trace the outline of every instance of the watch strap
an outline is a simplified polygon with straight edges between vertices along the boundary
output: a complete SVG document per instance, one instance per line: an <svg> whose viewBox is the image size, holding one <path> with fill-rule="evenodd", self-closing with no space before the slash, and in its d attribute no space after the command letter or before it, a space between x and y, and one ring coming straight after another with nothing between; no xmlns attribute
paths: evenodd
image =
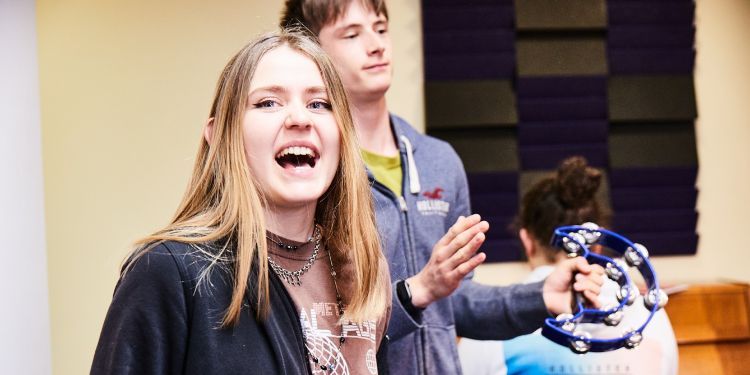
<svg viewBox="0 0 750 375"><path fill-rule="evenodd" d="M410 315L415 316L419 315L425 309L414 306L412 302L412 297L410 288L408 282L405 280L399 280L396 285L396 291L399 301L404 308Z"/></svg>

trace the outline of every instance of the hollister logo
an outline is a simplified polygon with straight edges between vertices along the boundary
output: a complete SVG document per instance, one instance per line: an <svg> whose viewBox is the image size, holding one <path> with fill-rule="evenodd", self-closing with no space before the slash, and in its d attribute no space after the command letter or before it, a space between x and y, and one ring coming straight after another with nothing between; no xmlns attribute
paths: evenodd
<svg viewBox="0 0 750 375"><path fill-rule="evenodd" d="M448 214L450 207L450 203L446 201L442 200L442 194L444 190L439 187L437 187L431 191L426 191L421 194L428 199L418 200L416 203L418 211L423 215L436 215L445 216Z"/></svg>
<svg viewBox="0 0 750 375"><path fill-rule="evenodd" d="M424 196L430 199L442 199L442 195L443 189L439 187L436 187L432 192L428 191L423 193Z"/></svg>

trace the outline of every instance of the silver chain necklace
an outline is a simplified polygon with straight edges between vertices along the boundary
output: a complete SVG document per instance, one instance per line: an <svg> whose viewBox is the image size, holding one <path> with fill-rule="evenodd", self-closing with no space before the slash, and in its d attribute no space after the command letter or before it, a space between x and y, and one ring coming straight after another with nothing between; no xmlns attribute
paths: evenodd
<svg viewBox="0 0 750 375"><path fill-rule="evenodd" d="M275 262L270 255L267 256L269 264L274 272L283 280L293 286L301 286L301 276L307 272L312 266L316 260L320 247L321 237L320 228L316 223L313 233L312 238L315 242L314 249L311 255L300 269L293 271L287 270ZM278 243L268 237L271 241L278 244Z"/></svg>
<svg viewBox="0 0 750 375"><path fill-rule="evenodd" d="M320 227L316 224L313 234L310 241L314 238L315 244L314 251L300 270L290 271L277 264L269 255L268 260L273 271L282 279L293 286L301 286L301 276L311 268L317 257L320 247L321 238ZM334 372L339 365L337 355L332 361L326 361L324 364L321 357L314 355L310 347L310 343L303 329L303 334L305 342L305 351L309 358L317 367L326 372ZM327 252L329 261L330 271L334 286L336 297L336 302L339 316L343 316L344 312L343 300L339 291L337 283L337 276L330 251ZM341 349L346 340L344 336L343 324L338 342L338 352L342 355ZM277 242L269 237L267 238L282 248L286 248L290 250L295 250L297 249L286 245L280 242Z"/></svg>

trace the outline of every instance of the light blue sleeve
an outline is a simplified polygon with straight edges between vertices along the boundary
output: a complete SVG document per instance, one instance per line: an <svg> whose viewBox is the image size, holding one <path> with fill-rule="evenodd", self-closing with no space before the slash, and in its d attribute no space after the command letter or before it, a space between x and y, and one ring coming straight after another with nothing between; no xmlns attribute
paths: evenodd
<svg viewBox="0 0 750 375"><path fill-rule="evenodd" d="M457 346L463 374L480 375L506 375L507 373L503 351L503 342L496 340L489 340L485 341L462 338Z"/></svg>

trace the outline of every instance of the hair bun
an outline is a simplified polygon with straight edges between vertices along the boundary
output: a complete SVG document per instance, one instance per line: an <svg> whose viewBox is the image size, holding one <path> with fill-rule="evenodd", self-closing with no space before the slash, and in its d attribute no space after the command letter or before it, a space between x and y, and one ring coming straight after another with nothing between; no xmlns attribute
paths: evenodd
<svg viewBox="0 0 750 375"><path fill-rule="evenodd" d="M555 180L555 187L558 196L562 204L569 208L575 209L583 206L593 198L601 183L602 173L598 170L588 166L586 158L579 156L576 156L565 159L559 166Z"/></svg>

